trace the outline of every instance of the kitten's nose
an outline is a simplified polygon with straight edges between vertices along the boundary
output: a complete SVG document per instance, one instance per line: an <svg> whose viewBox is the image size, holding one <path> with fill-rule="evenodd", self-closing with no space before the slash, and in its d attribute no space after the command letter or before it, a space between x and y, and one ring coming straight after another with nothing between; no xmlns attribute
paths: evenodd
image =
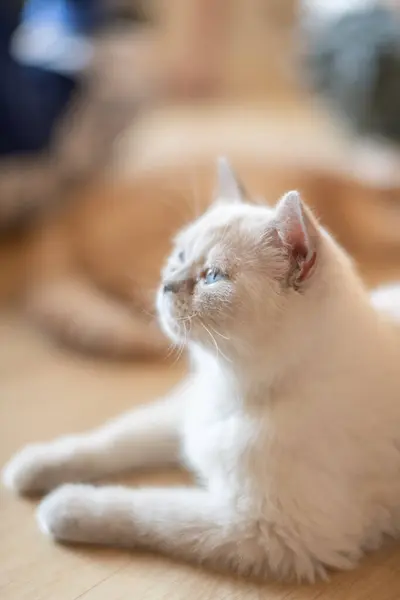
<svg viewBox="0 0 400 600"><path fill-rule="evenodd" d="M170 282L166 282L163 286L163 292L164 294L169 293L175 293L179 291L181 284L181 282L177 281L168 281Z"/></svg>
<svg viewBox="0 0 400 600"><path fill-rule="evenodd" d="M170 293L177 293L181 291L188 293L192 293L196 281L192 278L186 278L182 279L177 279L167 280L163 285L163 294Z"/></svg>

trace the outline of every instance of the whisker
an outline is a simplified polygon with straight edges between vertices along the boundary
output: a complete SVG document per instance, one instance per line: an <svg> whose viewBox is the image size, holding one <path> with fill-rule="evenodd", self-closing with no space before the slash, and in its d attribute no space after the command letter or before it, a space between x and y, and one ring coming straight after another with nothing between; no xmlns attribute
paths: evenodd
<svg viewBox="0 0 400 600"><path fill-rule="evenodd" d="M201 324L210 336L216 349L217 353L217 359L220 353L228 362L232 362L231 361L220 349L215 339L215 338L210 331L201 320Z"/></svg>
<svg viewBox="0 0 400 600"><path fill-rule="evenodd" d="M177 346L175 343L171 342L171 344L169 344L166 355L165 354L164 360L167 360L173 353L176 350Z"/></svg>
<svg viewBox="0 0 400 600"><path fill-rule="evenodd" d="M230 339L229 337L225 336L218 331L210 325L210 327L214 332L215 333L222 338L229 341Z"/></svg>
<svg viewBox="0 0 400 600"><path fill-rule="evenodd" d="M175 345L176 355L174 361L172 362L172 366L176 364L180 358L182 345L180 343L179 345Z"/></svg>
<svg viewBox="0 0 400 600"><path fill-rule="evenodd" d="M153 319L156 315L156 311L152 312L151 312L144 308L141 308L141 312L147 316Z"/></svg>
<svg viewBox="0 0 400 600"><path fill-rule="evenodd" d="M208 329L204 324L202 321L201 324L206 331L208 333L212 340L217 352L217 358L219 354L219 350L218 345L214 337Z"/></svg>
<svg viewBox="0 0 400 600"><path fill-rule="evenodd" d="M185 329L185 339L182 343L181 345L179 354L177 360L178 361L180 360L184 351L186 347L187 339L187 333Z"/></svg>
<svg viewBox="0 0 400 600"><path fill-rule="evenodd" d="M178 353L175 360L173 364L176 364L180 359L186 346L187 342L187 331L185 321L183 321L184 331L184 340L181 342Z"/></svg>
<svg viewBox="0 0 400 600"><path fill-rule="evenodd" d="M180 318L176 318L174 319L178 322L189 322L187 321L191 322L192 317L184 317Z"/></svg>

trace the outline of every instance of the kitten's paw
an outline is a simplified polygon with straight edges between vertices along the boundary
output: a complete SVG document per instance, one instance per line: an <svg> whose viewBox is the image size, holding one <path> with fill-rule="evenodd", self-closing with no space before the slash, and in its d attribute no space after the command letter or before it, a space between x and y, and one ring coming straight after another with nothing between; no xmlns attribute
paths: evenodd
<svg viewBox="0 0 400 600"><path fill-rule="evenodd" d="M43 533L57 540L75 542L91 542L90 533L96 515L95 488L89 485L68 484L61 487L48 495L40 504L37 511L37 518L39 526Z"/></svg>
<svg viewBox="0 0 400 600"><path fill-rule="evenodd" d="M67 476L71 475L70 469L66 468L65 459L68 441L63 439L62 443L54 444L36 444L28 445L15 455L5 467L2 476L3 482L6 487L22 495L29 495L42 493L50 490L68 480Z"/></svg>
<svg viewBox="0 0 400 600"><path fill-rule="evenodd" d="M3 470L2 477L3 482L6 487L20 494L29 494L38 493L49 488L48 468L49 458L49 448L44 444L33 444L24 448L13 457Z"/></svg>

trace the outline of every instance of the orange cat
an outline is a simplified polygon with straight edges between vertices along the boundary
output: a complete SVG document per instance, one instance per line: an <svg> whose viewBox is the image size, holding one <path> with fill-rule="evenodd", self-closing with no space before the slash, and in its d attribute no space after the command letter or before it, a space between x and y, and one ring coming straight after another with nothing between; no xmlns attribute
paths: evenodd
<svg viewBox="0 0 400 600"><path fill-rule="evenodd" d="M198 164L191 167L170 168L138 176L130 181L115 181L106 178L89 186L55 214L49 215L45 221L22 240L15 240L0 248L0 294L18 293L34 319L56 339L82 350L120 356L166 355L168 344L153 319L154 292L158 284L161 265L169 250L171 238L181 226L203 210L212 199L216 164L211 160L205 164ZM382 223L377 222L376 216L380 198L399 197L398 190L379 192L333 173L307 171L294 168L249 164L241 160L234 163L239 174L248 184L248 197L260 197L273 204L286 191L293 188L300 189L309 204L315 208L321 219L354 255L362 255L387 241L386 252L393 241L382 235Z"/></svg>

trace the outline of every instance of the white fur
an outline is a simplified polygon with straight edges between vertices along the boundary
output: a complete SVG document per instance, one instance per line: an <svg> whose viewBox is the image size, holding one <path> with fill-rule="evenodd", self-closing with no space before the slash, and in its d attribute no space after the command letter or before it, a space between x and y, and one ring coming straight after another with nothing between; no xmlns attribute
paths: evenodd
<svg viewBox="0 0 400 600"><path fill-rule="evenodd" d="M400 340L397 328L379 313L380 304L390 314L385 294L375 296L373 306L345 253L308 217L300 220L303 227L312 227L317 246L317 264L300 289L294 290L284 271L293 268L286 250L273 235L277 213L260 206L221 202L177 238L186 255L181 265L175 252L163 276L193 282L172 298L160 292L159 308L163 325L176 342L187 344L194 367L186 382L167 399L141 409L94 432L28 448L14 458L5 469L4 482L20 493L51 489L63 482L86 481L130 468L178 463L180 459L198 476L198 487L162 489L133 489L74 484L63 485L43 500L37 512L41 530L57 539L145 548L242 574L313 580L331 569L352 569L366 550L378 547L386 534L397 536L400 528ZM231 278L206 286L200 273L211 264L223 265L226 259Z"/></svg>

